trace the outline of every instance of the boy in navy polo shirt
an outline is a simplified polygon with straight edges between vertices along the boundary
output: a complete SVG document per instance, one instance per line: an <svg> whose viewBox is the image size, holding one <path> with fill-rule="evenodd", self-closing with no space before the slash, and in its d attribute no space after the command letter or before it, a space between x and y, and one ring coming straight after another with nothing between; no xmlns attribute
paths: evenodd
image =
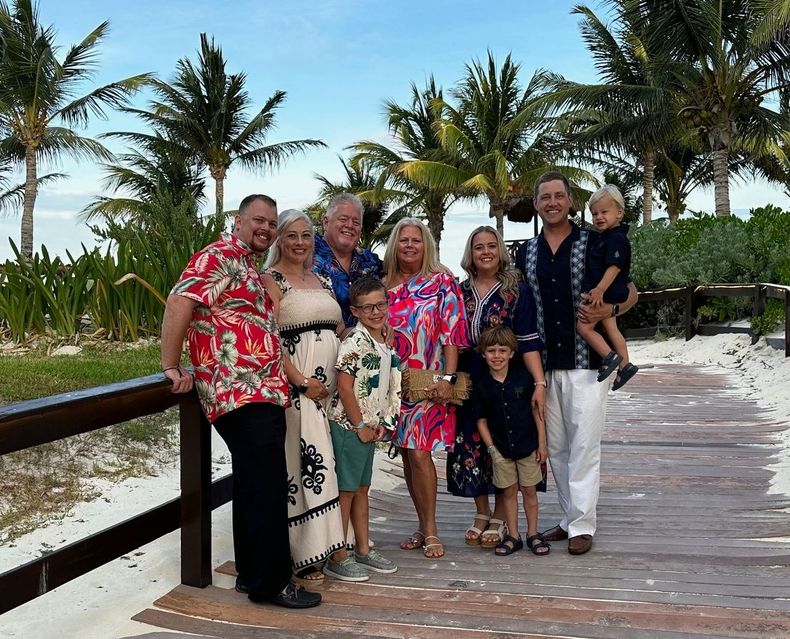
<svg viewBox="0 0 790 639"><path fill-rule="evenodd" d="M538 501L536 487L543 477L540 464L548 459L545 424L532 400L535 384L534 379L526 369L508 365L517 349L517 339L512 330L503 326L496 326L481 334L478 346L490 370L474 381L474 396L479 433L493 461L493 480L495 485L503 490L503 506L508 533L495 549L496 555L505 556L524 548L524 543L519 532L518 517L518 492L522 493L527 523L527 546L536 556L550 553L550 546L537 530L538 516Z"/></svg>

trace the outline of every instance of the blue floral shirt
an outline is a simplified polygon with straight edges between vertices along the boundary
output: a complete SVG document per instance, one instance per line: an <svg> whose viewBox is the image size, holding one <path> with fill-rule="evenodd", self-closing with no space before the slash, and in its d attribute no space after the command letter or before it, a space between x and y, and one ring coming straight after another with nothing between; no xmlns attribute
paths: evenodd
<svg viewBox="0 0 790 639"><path fill-rule="evenodd" d="M335 296L341 308L344 322L346 327L356 326L357 321L350 311L349 290L352 282L365 275L373 275L380 278L383 276L383 266L380 258L374 253L368 249L356 248L353 254L350 270L346 271L336 258L323 236L317 235L314 241L314 270L330 279Z"/></svg>

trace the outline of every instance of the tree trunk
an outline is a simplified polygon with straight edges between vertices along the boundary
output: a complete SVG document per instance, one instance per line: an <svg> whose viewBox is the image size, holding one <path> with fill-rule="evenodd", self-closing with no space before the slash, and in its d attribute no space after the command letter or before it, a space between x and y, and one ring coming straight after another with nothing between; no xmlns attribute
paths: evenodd
<svg viewBox="0 0 790 639"><path fill-rule="evenodd" d="M215 181L215 214L219 217L224 215L224 181L227 171L227 167L220 165L209 166L209 171L212 177Z"/></svg>
<svg viewBox="0 0 790 639"><path fill-rule="evenodd" d="M715 212L717 217L725 217L730 215L729 181L728 160L728 150L726 146L713 151L713 162L715 205Z"/></svg>
<svg viewBox="0 0 790 639"><path fill-rule="evenodd" d="M25 159L26 173L24 197L23 212L21 223L21 243L20 248L22 256L28 261L32 260L33 250L33 215L37 192L38 185L37 180L37 168L35 150L32 145L27 145L25 153Z"/></svg>
<svg viewBox="0 0 790 639"><path fill-rule="evenodd" d="M504 207L502 203L498 203L490 202L489 213L489 217L495 218L496 222L496 229L499 233L504 240L504 225L503 221L504 217Z"/></svg>
<svg viewBox="0 0 790 639"><path fill-rule="evenodd" d="M435 241L437 250L437 260L440 253L440 244L443 231L444 221L444 210L438 212L427 210L426 214L428 221L428 227Z"/></svg>
<svg viewBox="0 0 790 639"><path fill-rule="evenodd" d="M645 151L644 158L643 189L643 201L642 220L643 224L650 224L652 221L653 199L654 174L655 170L655 152L652 148Z"/></svg>
<svg viewBox="0 0 790 639"><path fill-rule="evenodd" d="M677 220L679 216L679 208L677 204L673 201L667 201L666 208L668 217L671 224L674 224Z"/></svg>
<svg viewBox="0 0 790 639"><path fill-rule="evenodd" d="M215 193L216 201L215 212L218 217L221 217L224 213L224 176L215 178Z"/></svg>

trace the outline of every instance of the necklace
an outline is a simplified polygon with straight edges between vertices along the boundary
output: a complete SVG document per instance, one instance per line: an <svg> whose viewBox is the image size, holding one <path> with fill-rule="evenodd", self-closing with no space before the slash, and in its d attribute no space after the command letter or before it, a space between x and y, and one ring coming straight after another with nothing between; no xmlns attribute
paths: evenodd
<svg viewBox="0 0 790 639"><path fill-rule="evenodd" d="M301 273L297 272L290 272L283 269L279 268L280 273L288 278L293 278L301 280L304 284L310 272L302 268Z"/></svg>

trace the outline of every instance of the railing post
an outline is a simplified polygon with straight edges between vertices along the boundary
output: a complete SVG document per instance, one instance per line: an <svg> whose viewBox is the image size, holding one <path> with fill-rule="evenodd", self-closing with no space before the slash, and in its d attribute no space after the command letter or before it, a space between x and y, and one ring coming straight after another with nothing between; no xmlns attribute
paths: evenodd
<svg viewBox="0 0 790 639"><path fill-rule="evenodd" d="M181 502L181 582L186 585L202 588L212 584L211 547L211 435L210 427L193 391L180 402Z"/></svg>
<svg viewBox="0 0 790 639"><path fill-rule="evenodd" d="M766 307L767 293L767 288L760 284L755 284L754 287L752 316L756 318L764 315ZM750 343L755 344L759 336L752 331L750 331L752 342Z"/></svg>
<svg viewBox="0 0 790 639"><path fill-rule="evenodd" d="M785 288L784 295L785 321L785 357L790 357L790 290Z"/></svg>
<svg viewBox="0 0 790 639"><path fill-rule="evenodd" d="M685 288L685 313L684 317L685 329L685 340L688 341L692 339L695 334L694 319L696 312L696 300L695 291L696 287L692 285Z"/></svg>

